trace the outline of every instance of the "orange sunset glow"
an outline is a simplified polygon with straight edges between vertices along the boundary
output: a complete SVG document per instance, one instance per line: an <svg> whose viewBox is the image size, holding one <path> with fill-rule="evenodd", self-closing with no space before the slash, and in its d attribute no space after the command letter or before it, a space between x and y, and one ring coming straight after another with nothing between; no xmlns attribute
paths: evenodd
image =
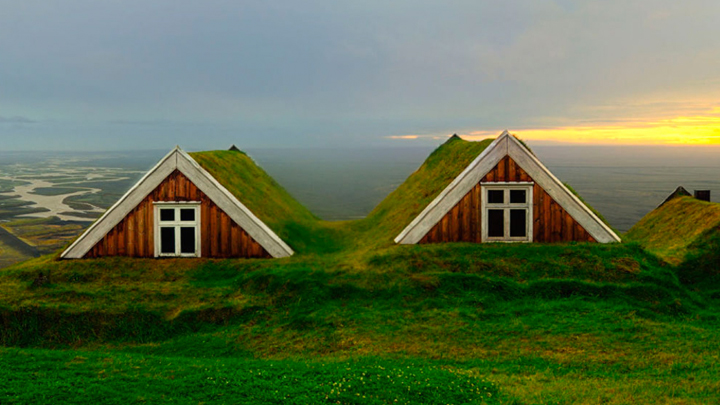
<svg viewBox="0 0 720 405"><path fill-rule="evenodd" d="M716 108L709 115L686 116L642 122L614 123L610 125L601 125L572 126L547 128L509 129L515 134L525 140L548 141L567 143L602 144L693 145L720 145L720 109ZM464 139L477 140L495 136L497 131L472 131L466 134L460 134Z"/></svg>
<svg viewBox="0 0 720 405"><path fill-rule="evenodd" d="M524 140L582 144L666 145L720 145L720 108L714 108L703 114L644 120L621 120L606 124L601 123L595 124L560 126L533 128L515 128L511 126L489 130L478 130L456 131L463 139L475 141L495 137L503 130L507 129ZM441 134L392 135L386 138L402 140L433 139L437 140L445 138L451 130Z"/></svg>

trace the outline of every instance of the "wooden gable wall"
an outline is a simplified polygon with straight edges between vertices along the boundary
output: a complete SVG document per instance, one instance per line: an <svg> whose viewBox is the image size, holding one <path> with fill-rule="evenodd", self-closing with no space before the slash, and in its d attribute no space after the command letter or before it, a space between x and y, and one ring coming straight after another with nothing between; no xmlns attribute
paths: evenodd
<svg viewBox="0 0 720 405"><path fill-rule="evenodd" d="M251 237L189 180L180 171L175 170L84 256L89 258L107 256L154 257L154 211L153 202L192 201L200 201L200 232L202 257L223 258L235 257L264 258L271 257L267 251Z"/></svg>
<svg viewBox="0 0 720 405"><path fill-rule="evenodd" d="M480 183L493 182L531 182L535 181L507 155L476 185L421 239L419 243L468 242L481 243L482 239L481 199L483 198ZM595 242L594 238L579 224L542 188L536 183L533 189L533 242L547 243L576 241L581 242Z"/></svg>

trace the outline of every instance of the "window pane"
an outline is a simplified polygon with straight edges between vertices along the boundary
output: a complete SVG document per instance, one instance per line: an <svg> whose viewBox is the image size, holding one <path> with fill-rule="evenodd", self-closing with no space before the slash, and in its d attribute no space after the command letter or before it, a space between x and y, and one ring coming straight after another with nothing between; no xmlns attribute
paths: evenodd
<svg viewBox="0 0 720 405"><path fill-rule="evenodd" d="M500 204L504 203L504 190L488 190L488 203L491 204Z"/></svg>
<svg viewBox="0 0 720 405"><path fill-rule="evenodd" d="M523 204L527 202L527 194L526 190L510 190L510 203L517 204L523 203L521 204Z"/></svg>
<svg viewBox="0 0 720 405"><path fill-rule="evenodd" d="M175 210L171 208L169 209L160 209L160 221L174 221L175 217Z"/></svg>
<svg viewBox="0 0 720 405"><path fill-rule="evenodd" d="M488 212L488 237L494 238L499 237L504 237L504 210L497 210L489 209Z"/></svg>
<svg viewBox="0 0 720 405"><path fill-rule="evenodd" d="M196 252L195 250L196 246L195 239L196 227L180 227L181 247L181 254L195 254Z"/></svg>
<svg viewBox="0 0 720 405"><path fill-rule="evenodd" d="M510 211L510 237L527 237L527 211L523 209L514 209Z"/></svg>
<svg viewBox="0 0 720 405"><path fill-rule="evenodd" d="M160 227L160 254L175 254L175 228L171 227Z"/></svg>
<svg viewBox="0 0 720 405"><path fill-rule="evenodd" d="M183 221L195 221L195 209L193 208L186 209L188 208L184 209L180 209L180 220Z"/></svg>

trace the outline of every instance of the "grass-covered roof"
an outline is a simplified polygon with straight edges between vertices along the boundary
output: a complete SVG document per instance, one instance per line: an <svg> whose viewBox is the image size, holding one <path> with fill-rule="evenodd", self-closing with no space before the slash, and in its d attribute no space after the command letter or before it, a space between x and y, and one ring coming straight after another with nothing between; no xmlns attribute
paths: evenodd
<svg viewBox="0 0 720 405"><path fill-rule="evenodd" d="M491 143L492 139L476 142L467 142L454 135L430 155L418 170L411 174L409 178L379 204L366 218L360 220L335 222L321 221L293 197L246 154L239 151L214 151L189 153L193 158L222 184L298 253L326 253L352 246L356 248L393 244L393 239L406 226Z"/></svg>
<svg viewBox="0 0 720 405"><path fill-rule="evenodd" d="M684 260L691 246L710 233L715 232L720 226L720 204L702 201L688 196L679 196L668 201L648 214L629 230L625 236L627 240L639 242L642 246L671 263L678 264Z"/></svg>
<svg viewBox="0 0 720 405"><path fill-rule="evenodd" d="M289 222L318 220L315 216L292 196L246 154L240 151L209 151L189 153L193 158L257 216L277 233Z"/></svg>

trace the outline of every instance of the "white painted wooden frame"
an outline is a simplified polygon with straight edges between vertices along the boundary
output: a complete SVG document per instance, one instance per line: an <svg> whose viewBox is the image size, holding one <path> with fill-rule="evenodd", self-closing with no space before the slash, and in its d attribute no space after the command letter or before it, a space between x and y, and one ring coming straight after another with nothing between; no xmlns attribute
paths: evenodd
<svg viewBox="0 0 720 405"><path fill-rule="evenodd" d="M292 249L212 176L204 169L187 153L176 147L167 155L92 225L69 247L59 257L66 259L75 259L84 257L89 251L176 169L184 175L219 207L223 211L242 228L273 257L277 258L290 256L294 253Z"/></svg>
<svg viewBox="0 0 720 405"><path fill-rule="evenodd" d="M201 202L169 201L153 202L154 210L154 257L201 257ZM172 227L176 229L175 238L175 253L171 254L164 254L160 251L162 246L160 227ZM195 242L194 253L188 254L181 253L181 235L180 228L185 228L192 227L195 229ZM174 221L162 221L160 214L161 209L173 209L174 213ZM194 213L194 221L181 221L181 209L193 209Z"/></svg>
<svg viewBox="0 0 720 405"><path fill-rule="evenodd" d="M513 136L507 131L505 131L494 141L417 216L395 239L395 243L406 244L416 244L491 170L506 156L510 156L523 170L559 204L597 241L601 243L620 242L620 237L602 221L561 182L524 146Z"/></svg>
<svg viewBox="0 0 720 405"><path fill-rule="evenodd" d="M533 241L533 189L534 183L530 182L497 182L493 183L481 183L481 191L482 195L481 202L482 230L481 228L482 242L523 242L527 243ZM504 232L506 236L502 237L490 237L488 228L489 224L488 209L500 209L504 211ZM521 209L526 211L525 237L510 237L510 210L515 210ZM487 195L489 190L501 190L504 194L504 203L500 204L493 204L489 203ZM526 191L526 203L510 203L510 190L522 190Z"/></svg>

